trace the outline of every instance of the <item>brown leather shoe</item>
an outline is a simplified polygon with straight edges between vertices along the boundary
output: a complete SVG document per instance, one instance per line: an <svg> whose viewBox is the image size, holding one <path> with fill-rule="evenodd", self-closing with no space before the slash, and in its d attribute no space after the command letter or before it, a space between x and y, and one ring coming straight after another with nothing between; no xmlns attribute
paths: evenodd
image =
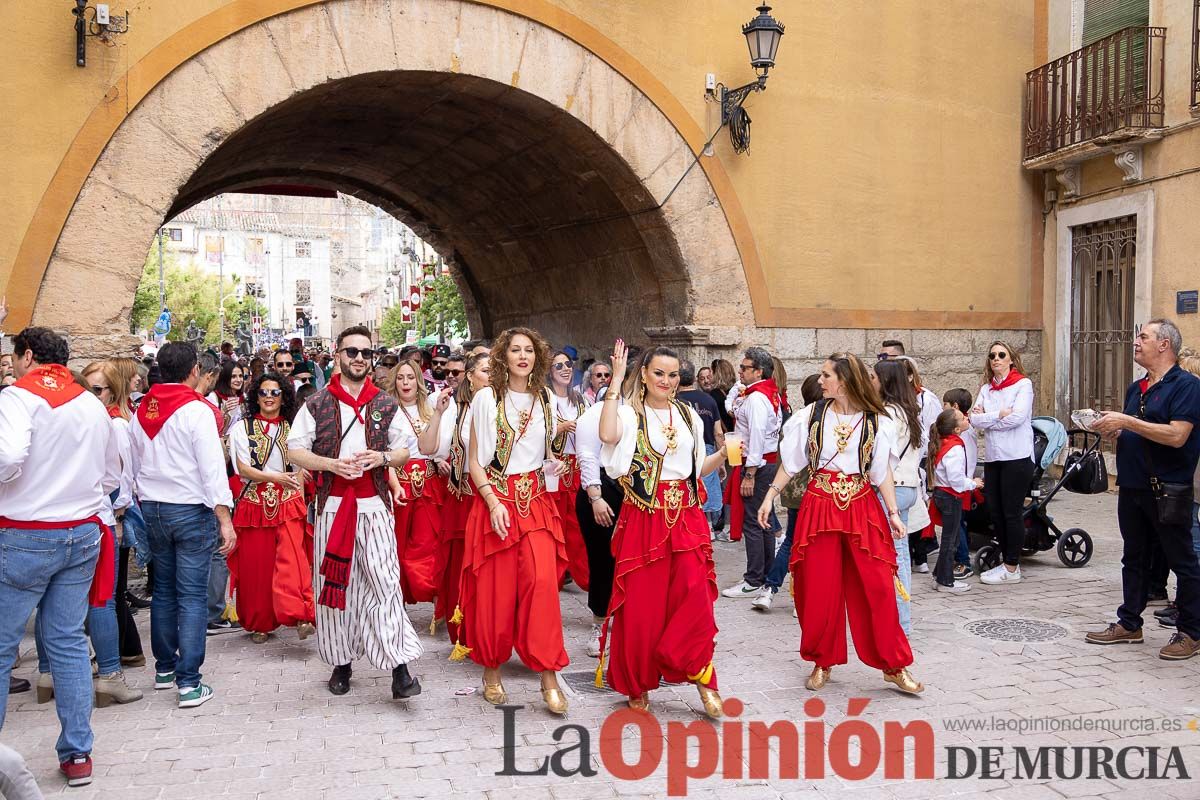
<svg viewBox="0 0 1200 800"><path fill-rule="evenodd" d="M1119 623L1112 623L1103 631L1086 633L1085 641L1089 643L1105 645L1125 643L1144 643L1142 630L1130 631Z"/></svg>
<svg viewBox="0 0 1200 800"><path fill-rule="evenodd" d="M1159 658L1166 660L1186 660L1200 653L1200 640L1194 639L1178 630L1171 638L1168 644L1159 651Z"/></svg>

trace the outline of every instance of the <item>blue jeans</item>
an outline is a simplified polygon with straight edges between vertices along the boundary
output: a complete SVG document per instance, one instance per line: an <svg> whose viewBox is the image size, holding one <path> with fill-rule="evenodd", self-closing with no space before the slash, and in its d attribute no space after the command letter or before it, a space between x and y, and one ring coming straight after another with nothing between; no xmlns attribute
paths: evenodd
<svg viewBox="0 0 1200 800"><path fill-rule="evenodd" d="M203 505L187 505L143 501L142 511L146 521L155 569L151 611L151 641L158 674L175 673L177 687L190 690L200 684L200 670L205 658L207 611L207 590L213 554L218 542L217 523L213 510Z"/></svg>
<svg viewBox="0 0 1200 800"><path fill-rule="evenodd" d="M787 523L785 537L783 541L777 549L773 563L766 576L765 585L770 587L775 593L780 590L784 579L789 572L790 554L799 510L793 509L787 509Z"/></svg>
<svg viewBox="0 0 1200 800"><path fill-rule="evenodd" d="M150 562L151 557L145 520L138 501L134 497L134 502L126 509L123 526L123 547L135 549L135 562L137 566L144 569Z"/></svg>
<svg viewBox="0 0 1200 800"><path fill-rule="evenodd" d="M714 469L710 474L702 479L706 492L707 497L702 509L711 520L714 513L720 514L723 504L723 495L718 470ZM716 452L715 445L706 444L706 453L710 455Z"/></svg>
<svg viewBox="0 0 1200 800"><path fill-rule="evenodd" d="M87 607L86 629L94 651L99 675L107 675L121 671L115 594L101 607ZM44 643L41 621L41 614L35 621L35 644L38 656L38 671L43 674L51 672L51 667ZM115 593L117 561L120 549L114 546L114 593Z"/></svg>
<svg viewBox="0 0 1200 800"><path fill-rule="evenodd" d="M99 527L91 523L60 530L23 530L0 527L0 647L0 729L4 723L11 671L29 616L38 608L36 627L43 634L44 648L55 685L55 705L62 729L56 747L60 762L75 754L90 754L94 739L90 723L94 695L87 639L84 630L89 591L100 549Z"/></svg>
<svg viewBox="0 0 1200 800"><path fill-rule="evenodd" d="M897 574L906 592L911 593L912 562L907 536L898 540L893 540L897 558ZM897 505L902 522L907 525L910 508L917 502L918 490L914 487L895 486ZM902 599L897 594L897 604L900 624L906 635L911 636L911 601Z"/></svg>
<svg viewBox="0 0 1200 800"><path fill-rule="evenodd" d="M211 559L211 563L207 587L207 623L219 623L222 619L226 606L226 593L230 575L225 556L214 549Z"/></svg>

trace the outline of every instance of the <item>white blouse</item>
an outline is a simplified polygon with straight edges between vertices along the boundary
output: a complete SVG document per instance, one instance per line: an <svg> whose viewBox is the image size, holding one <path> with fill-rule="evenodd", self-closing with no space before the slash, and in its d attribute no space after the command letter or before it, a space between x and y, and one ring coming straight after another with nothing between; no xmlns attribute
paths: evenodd
<svg viewBox="0 0 1200 800"><path fill-rule="evenodd" d="M251 447L245 424L241 423L230 427L229 438L231 454L238 461L247 466L253 466L251 455ZM259 469L265 472L286 472L286 467L283 456L284 448L288 442L284 440L278 445L272 446L266 464ZM269 436L274 439L278 434L278 425L272 425Z"/></svg>
<svg viewBox="0 0 1200 800"><path fill-rule="evenodd" d="M988 383L979 390L975 405L970 416L970 422L973 428L984 431L985 457L986 462L1006 461L1032 458L1034 450L1034 435L1032 424L1034 397L1033 383L1027 378L1023 378L1016 383L1001 390L996 390ZM1013 412L1001 419L998 413L1007 407Z"/></svg>
<svg viewBox="0 0 1200 800"><path fill-rule="evenodd" d="M703 437L703 424L698 414L692 413L691 428L686 426L676 410L674 414L674 425L676 429L676 450L673 454L667 452L667 441L663 429L672 422L670 412L646 407L646 425L650 446L665 456L659 481L680 480L693 476L700 477L706 455ZM621 427L621 440L615 445L604 445L601 451L601 462L610 477L616 480L629 472L636 448L638 421L636 411L631 406L623 406L618 409L618 417Z"/></svg>
<svg viewBox="0 0 1200 800"><path fill-rule="evenodd" d="M537 395L507 392L504 401L505 416L515 435L521 431L520 411L524 411L530 414L528 426L513 446L505 474L510 475L528 472L541 468L543 463L551 454L547 452L545 416ZM497 437L497 405L493 387L487 386L478 391L472 400L470 416L477 449L476 458L485 469L495 457Z"/></svg>
<svg viewBox="0 0 1200 800"><path fill-rule="evenodd" d="M451 445L453 441L454 427L457 421L458 411L457 403L452 393L449 404L443 412L439 421L438 442L436 451L432 454L421 453L423 456L445 461L449 458ZM469 442L469 420L464 420L463 431L463 437L464 445Z"/></svg>
<svg viewBox="0 0 1200 800"><path fill-rule="evenodd" d="M934 474L934 487L948 488L958 492L965 492L973 490L975 486L973 475L968 470L967 455L964 447L955 446L948 451L937 464Z"/></svg>
<svg viewBox="0 0 1200 800"><path fill-rule="evenodd" d="M421 425L420 410L416 404L408 405L400 404L401 408L397 414L404 439L403 447L410 451L410 460L419 460L429 458L420 453L417 441Z"/></svg>
<svg viewBox="0 0 1200 800"><path fill-rule="evenodd" d="M890 403L887 408L895 428L896 461L893 469L896 486L916 488L920 487L920 461L926 454L928 437L927 432L915 446L911 445L909 439L910 434L907 416L902 408Z"/></svg>
<svg viewBox="0 0 1200 800"><path fill-rule="evenodd" d="M556 426L558 420L565 421L577 421L581 415L579 409L568 399L552 394L554 401L554 410L556 417ZM564 453L569 454L576 454L576 433L571 433L566 438Z"/></svg>
<svg viewBox="0 0 1200 800"><path fill-rule="evenodd" d="M841 417L840 422L855 426L842 453L838 452L835 428L839 423L838 416L830 406L825 414L823 443L819 464L813 465L813 469L825 469L850 474L869 472L870 481L874 486L883 483L899 461L895 421L880 414L869 470L862 470L859 461L859 447L863 426L861 413ZM809 421L815 407L813 403L793 415L784 426L783 441L780 450L781 460L785 470L793 476L809 465L807 450Z"/></svg>

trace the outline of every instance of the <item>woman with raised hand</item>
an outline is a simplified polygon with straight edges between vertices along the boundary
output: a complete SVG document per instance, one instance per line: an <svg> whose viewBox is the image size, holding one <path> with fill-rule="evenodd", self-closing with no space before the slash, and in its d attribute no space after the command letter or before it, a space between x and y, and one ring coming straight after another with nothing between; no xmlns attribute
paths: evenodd
<svg viewBox="0 0 1200 800"><path fill-rule="evenodd" d="M556 433L552 443L554 459L563 464L557 490L550 493L558 508L563 527L570 576L583 591L589 591L590 577L587 549L576 513L576 497L580 482L580 469L576 455L575 427L578 419L590 404L573 384L574 365L568 354L559 349L551 355L550 389L552 393L556 423Z"/></svg>
<svg viewBox="0 0 1200 800"><path fill-rule="evenodd" d="M418 440L421 454L448 464L447 491L441 512L438 554L435 570L438 582L434 619L431 631L435 631L437 621L446 620L450 642L462 645L461 626L462 613L459 604L464 539L469 513L474 501L475 492L468 469L466 455L470 432L470 405L475 393L489 384L490 358L489 354L475 354L465 358L465 377L454 392L442 391L434 405L433 416Z"/></svg>
<svg viewBox="0 0 1200 800"><path fill-rule="evenodd" d="M569 663L564 644L558 587L567 562L558 508L546 491L543 463L551 457L555 426L553 398L545 383L550 364L549 347L537 331L518 327L504 331L492 346L490 384L477 392L471 402L468 465L478 495L468 519L464 548L460 601L472 659L483 667L483 694L486 701L498 706L508 701L499 670L515 649L523 664L541 675L541 692L548 710L561 715L567 712L567 700L557 682L557 673ZM463 655L458 647L453 657Z"/></svg>
<svg viewBox="0 0 1200 800"><path fill-rule="evenodd" d="M673 399L679 384L680 361L675 351L661 347L648 350L640 360L633 389L620 409L615 391L604 396L599 435L605 445L601 459L608 474L622 485L625 499L612 542L616 570L604 637L612 636L607 674L609 686L628 697L631 709L649 709L649 692L662 681L695 683L707 716L718 719L724 713L713 662L717 628L712 607L718 595L708 523L699 505L699 481L725 462L725 448L706 456L701 419L690 407ZM621 385L627 370L626 345L618 339L612 357L614 385ZM602 648L598 678L605 664Z"/></svg>
<svg viewBox="0 0 1200 800"><path fill-rule="evenodd" d="M405 603L434 602L439 581L436 570L441 512L446 493L446 478L439 473L432 458L418 456L418 438L431 424L433 410L428 399L426 384L416 363L410 360L402 360L392 373L391 395L398 401L402 425L408 435L408 450L414 455L403 466L395 467L389 479L396 499L395 512L395 527L400 568L400 584Z"/></svg>
<svg viewBox="0 0 1200 800"><path fill-rule="evenodd" d="M795 413L784 426L780 455L782 464L758 512L760 525L765 526L774 500L792 476L808 466L812 476L800 505L791 554L796 604L801 627L800 657L815 664L805 686L816 692L828 682L833 666L847 663L846 623L848 619L857 654L865 664L883 671L884 680L902 691L915 694L925 689L906 669L913 662L910 645L901 626L895 596L899 594L895 540L906 536L898 507L892 470L897 448L895 427L861 360L852 354L836 353L823 363L820 380L824 399Z"/></svg>

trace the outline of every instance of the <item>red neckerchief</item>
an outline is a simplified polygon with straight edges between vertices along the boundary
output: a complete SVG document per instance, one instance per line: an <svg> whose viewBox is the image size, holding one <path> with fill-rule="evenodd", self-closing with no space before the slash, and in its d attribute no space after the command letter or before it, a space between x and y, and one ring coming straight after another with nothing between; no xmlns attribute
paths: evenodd
<svg viewBox="0 0 1200 800"><path fill-rule="evenodd" d="M351 407L357 420L365 427L366 422L361 410L379 393L379 389L373 382L369 375L365 378L358 397L352 397L341 385L341 374L339 373L329 382L327 389L337 400Z"/></svg>
<svg viewBox="0 0 1200 800"><path fill-rule="evenodd" d="M280 414L273 418L268 418L260 414L255 414L254 419L262 422L264 426L264 433L269 436L271 431L272 426L279 425L283 421L283 417Z"/></svg>
<svg viewBox="0 0 1200 800"><path fill-rule="evenodd" d="M1025 376L1013 368L1003 380L997 383L994 377L988 384L989 388L993 391L1000 391L1010 386L1014 385L1021 380L1025 378Z"/></svg>
<svg viewBox="0 0 1200 800"><path fill-rule="evenodd" d="M1147 393L1150 386L1149 376L1139 379L1138 384L1140 392L1143 395Z"/></svg>
<svg viewBox="0 0 1200 800"><path fill-rule="evenodd" d="M223 405L226 400L233 399L237 399L239 403L243 401L243 397L239 394L229 395L225 395L219 392L214 392L218 399L218 405Z"/></svg>
<svg viewBox="0 0 1200 800"><path fill-rule="evenodd" d="M193 389L183 384L172 383L154 385L143 399L137 411L137 418L143 430L151 440L155 438L172 415L185 405L194 401L200 401L213 413L218 435L224 427L223 416L220 410Z"/></svg>
<svg viewBox="0 0 1200 800"><path fill-rule="evenodd" d="M939 449L933 460L934 470L946 454L955 447L965 447L963 440L956 434L949 434L943 438ZM933 526L942 524L942 515L931 497L928 506L928 511L930 518L930 523L921 533L921 538L934 538ZM939 490L949 493L961 501L961 506L964 511L971 509L973 491L959 491L949 487L935 487ZM947 533L943 531L943 537Z"/></svg>
<svg viewBox="0 0 1200 800"><path fill-rule="evenodd" d="M775 413L779 413L781 406L781 398L779 389L772 377L755 383L745 389L742 393L742 398L747 398L755 392L764 394L770 402Z"/></svg>
<svg viewBox="0 0 1200 800"><path fill-rule="evenodd" d="M78 384L70 370L64 366L56 364L39 366L27 372L13 384L43 399L53 408L61 406L84 393L83 387Z"/></svg>
<svg viewBox="0 0 1200 800"><path fill-rule="evenodd" d="M950 434L941 439L941 445L933 460L933 464L935 469L942 459L953 447L960 446L966 448L962 438L956 434Z"/></svg>
<svg viewBox="0 0 1200 800"><path fill-rule="evenodd" d="M110 417L112 419L124 418L121 410L119 406L108 406L107 410Z"/></svg>

